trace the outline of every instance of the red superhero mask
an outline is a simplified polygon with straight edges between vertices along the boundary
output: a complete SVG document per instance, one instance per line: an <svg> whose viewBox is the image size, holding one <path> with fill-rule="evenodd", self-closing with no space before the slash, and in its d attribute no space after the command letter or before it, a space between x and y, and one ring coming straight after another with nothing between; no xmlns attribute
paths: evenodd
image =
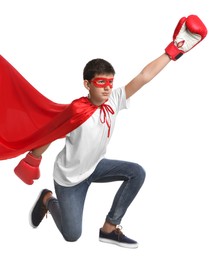
<svg viewBox="0 0 213 260"><path fill-rule="evenodd" d="M92 82L93 83L95 87L100 88L104 88L108 86L111 88L113 87L113 82L114 78L106 78L102 77L98 77L93 79L89 82Z"/></svg>

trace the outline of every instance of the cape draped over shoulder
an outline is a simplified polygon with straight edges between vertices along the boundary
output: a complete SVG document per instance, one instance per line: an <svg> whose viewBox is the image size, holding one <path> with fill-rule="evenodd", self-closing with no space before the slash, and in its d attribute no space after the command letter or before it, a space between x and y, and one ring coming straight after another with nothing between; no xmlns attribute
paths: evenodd
<svg viewBox="0 0 213 260"><path fill-rule="evenodd" d="M73 101L69 104L59 104L52 101L43 95L38 91L12 66L4 57L0 55L0 160L8 159L19 156L21 154L41 146L48 144L57 139L65 137L65 135L84 123L95 111L99 107L92 104L87 97L82 97Z"/></svg>

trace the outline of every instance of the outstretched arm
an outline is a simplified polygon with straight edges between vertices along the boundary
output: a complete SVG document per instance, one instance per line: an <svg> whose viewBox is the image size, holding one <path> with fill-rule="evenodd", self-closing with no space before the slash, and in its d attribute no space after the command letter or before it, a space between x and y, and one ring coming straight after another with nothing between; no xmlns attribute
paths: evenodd
<svg viewBox="0 0 213 260"><path fill-rule="evenodd" d="M146 84L150 81L167 65L171 60L167 54L165 53L144 67L142 71L133 79L125 86L126 96L127 100L130 97Z"/></svg>

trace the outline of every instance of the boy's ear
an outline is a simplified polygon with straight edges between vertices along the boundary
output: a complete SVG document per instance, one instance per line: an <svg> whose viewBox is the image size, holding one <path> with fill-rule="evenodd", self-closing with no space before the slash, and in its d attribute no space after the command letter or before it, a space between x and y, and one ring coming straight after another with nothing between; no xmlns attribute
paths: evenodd
<svg viewBox="0 0 213 260"><path fill-rule="evenodd" d="M84 80L84 85L87 90L90 90L90 84L88 80Z"/></svg>

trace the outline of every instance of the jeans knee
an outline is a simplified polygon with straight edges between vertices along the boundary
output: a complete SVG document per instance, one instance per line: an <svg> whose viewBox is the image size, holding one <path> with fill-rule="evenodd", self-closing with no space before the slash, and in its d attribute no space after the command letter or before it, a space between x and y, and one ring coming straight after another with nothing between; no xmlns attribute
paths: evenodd
<svg viewBox="0 0 213 260"><path fill-rule="evenodd" d="M68 233L64 233L63 235L64 239L68 242L75 242L81 237L81 233L73 233L73 232L69 234Z"/></svg>
<svg viewBox="0 0 213 260"><path fill-rule="evenodd" d="M75 242L81 237L79 236L71 236L63 235L64 239L68 242Z"/></svg>
<svg viewBox="0 0 213 260"><path fill-rule="evenodd" d="M135 165L137 165L136 168L137 168L136 173L139 183L140 181L142 185L144 181L146 176L146 173L144 169L141 165L137 164Z"/></svg>

